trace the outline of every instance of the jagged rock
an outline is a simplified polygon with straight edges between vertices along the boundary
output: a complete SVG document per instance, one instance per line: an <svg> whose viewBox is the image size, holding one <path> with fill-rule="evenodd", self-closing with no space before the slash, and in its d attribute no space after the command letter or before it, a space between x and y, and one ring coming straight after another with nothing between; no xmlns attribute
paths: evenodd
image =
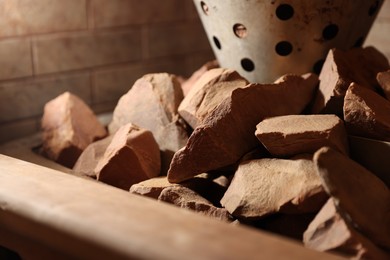
<svg viewBox="0 0 390 260"><path fill-rule="evenodd" d="M142 129L132 124L128 124L121 127L115 134L110 144L107 148L103 156L99 161L95 169L95 172L98 180L128 191L131 185L159 175L161 163L160 160L160 152L157 144L151 132L145 129Z"/></svg>
<svg viewBox="0 0 390 260"><path fill-rule="evenodd" d="M186 96L193 87L198 80L208 71L219 67L218 61L217 60L213 60L206 63L200 68L191 75L191 77L183 81L182 84L181 84L184 96Z"/></svg>
<svg viewBox="0 0 390 260"><path fill-rule="evenodd" d="M103 125L99 122L92 110L78 97L68 92L66 92L45 104L41 125L43 142L43 154L54 161L67 167L72 168L83 150L91 143L106 136L107 132Z"/></svg>
<svg viewBox="0 0 390 260"><path fill-rule="evenodd" d="M109 126L110 133L116 132L120 126L130 123L135 124L152 132L160 148L161 152L162 172L166 173L173 155L175 152L186 144L188 137L187 129L184 122L179 116L177 112L178 107L183 98L183 94L180 84L174 75L163 73L157 74L148 74L137 80L131 89L125 95L121 97L113 113L113 119Z"/></svg>
<svg viewBox="0 0 390 260"><path fill-rule="evenodd" d="M304 153L313 153L323 146L330 146L348 155L348 141L346 132L343 121L338 117L334 115L289 115L287 116L273 117L264 120L257 125L256 136L267 149L272 156L283 157L291 156Z"/></svg>
<svg viewBox="0 0 390 260"><path fill-rule="evenodd" d="M169 183L166 176L158 176L160 177L155 177L135 184L130 187L130 193L136 194L149 197L156 199L158 199L159 196L164 189L171 186L175 185L177 184L173 184Z"/></svg>
<svg viewBox="0 0 390 260"><path fill-rule="evenodd" d="M373 242L385 248L390 249L390 191L386 185L376 176L361 166L344 155L326 146L315 153L314 158L318 173L326 191L333 199L340 215L347 221L365 236Z"/></svg>
<svg viewBox="0 0 390 260"><path fill-rule="evenodd" d="M189 92L183 100L178 109L179 113L182 117L192 128L196 128L212 110L222 102L225 98L229 97L234 89L245 87L249 82L238 74L236 71L229 69L219 68L210 70L204 73Z"/></svg>
<svg viewBox="0 0 390 260"><path fill-rule="evenodd" d="M82 176L86 176L96 180L96 174L94 170L100 160L104 154L108 146L112 142L113 134L103 139L92 143L91 143L82 153L76 162L73 168L73 171Z"/></svg>
<svg viewBox="0 0 390 260"><path fill-rule="evenodd" d="M211 217L226 221L230 221L231 217L227 210L220 208L214 206L211 202L199 195L199 194L188 188L180 185L175 186L167 187L161 193L158 200L171 203L182 208L189 209Z"/></svg>
<svg viewBox="0 0 390 260"><path fill-rule="evenodd" d="M356 84L352 83L345 96L344 111L344 118L346 127L349 134L370 138L386 141L390 141L390 103L389 101L373 91Z"/></svg>
<svg viewBox="0 0 390 260"><path fill-rule="evenodd" d="M390 70L386 70L388 71L381 72L377 74L377 80L387 99L388 100L390 100Z"/></svg>
<svg viewBox="0 0 390 260"><path fill-rule="evenodd" d="M329 199L314 219L309 225L303 236L304 245L309 248L320 251L331 251L340 253L350 258L359 259L390 259L390 254L386 253L357 231L340 216L335 207L332 199Z"/></svg>
<svg viewBox="0 0 390 260"><path fill-rule="evenodd" d="M278 212L291 214L315 212L321 208L327 197L321 185L320 178L317 176L315 167L311 159L299 159L295 160L273 159L266 158L262 159L254 160L244 162L239 166L229 187L220 203L235 217L242 218L254 219Z"/></svg>
<svg viewBox="0 0 390 260"><path fill-rule="evenodd" d="M235 163L244 155L259 145L254 133L257 123L267 117L291 114L299 114L306 106L310 101L316 88L319 79L313 74L308 74L302 77L294 75L288 75L279 84L251 84L247 87L235 89L230 96L214 109L194 131L190 137L185 147L176 152L171 164L168 175L169 182L181 182L203 172L207 172L231 165Z"/></svg>
<svg viewBox="0 0 390 260"><path fill-rule="evenodd" d="M175 184L169 183L166 176L157 177L146 180L135 184L131 186L130 191L132 193L150 197L156 199L157 199L162 191L166 188L176 186L182 186L190 189L211 202L216 206L220 207L220 200L228 187L218 182L213 178L207 174L200 174L193 178L179 184Z"/></svg>
<svg viewBox="0 0 390 260"><path fill-rule="evenodd" d="M384 71L390 68L389 62L385 56L373 47L367 47L365 48L356 48L346 51L335 49L330 50L328 54L319 77L320 81L319 90L317 93L312 109L313 113L335 114L341 116L342 116L343 99L348 88L351 83L355 82L365 87L373 89L379 88L376 78L378 72Z"/></svg>

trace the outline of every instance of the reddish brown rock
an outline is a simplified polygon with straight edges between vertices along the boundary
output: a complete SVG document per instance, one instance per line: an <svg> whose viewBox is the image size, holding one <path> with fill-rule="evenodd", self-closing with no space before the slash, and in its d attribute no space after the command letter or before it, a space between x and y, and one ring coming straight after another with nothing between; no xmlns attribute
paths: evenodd
<svg viewBox="0 0 390 260"><path fill-rule="evenodd" d="M289 115L284 116L268 118L259 123L255 133L260 142L267 148L271 155L278 157L285 157L305 153L313 153L323 146L329 146L338 150L348 155L348 141L346 132L343 121L338 117L334 115Z"/></svg>
<svg viewBox="0 0 390 260"><path fill-rule="evenodd" d="M207 216L226 221L230 221L231 217L229 213L225 209L216 207L209 201L201 196L199 194L188 188L180 185L172 186L164 189L159 196L158 200L171 203L182 208L184 208L192 210Z"/></svg>
<svg viewBox="0 0 390 260"><path fill-rule="evenodd" d="M388 71L378 73L377 76L377 80L387 99L388 100L390 100L390 70L386 70Z"/></svg>
<svg viewBox="0 0 390 260"><path fill-rule="evenodd" d="M346 92L349 86L353 81L365 87L373 89L379 88L376 79L377 73L386 70L390 68L389 62L385 56L373 47L367 47L365 48L355 48L348 51L344 51L337 49L330 50L326 59L319 77L320 81L319 89L312 108L312 113L321 113L342 115L343 100Z"/></svg>
<svg viewBox="0 0 390 260"><path fill-rule="evenodd" d="M356 227L361 233L373 242L385 248L390 249L390 191L386 185L376 176L361 166L344 155L326 146L315 153L314 158L318 173L326 191L333 199L339 213L345 221L352 226Z"/></svg>
<svg viewBox="0 0 390 260"><path fill-rule="evenodd" d="M247 87L235 89L230 96L214 109L194 131L190 137L185 147L176 152L173 159L169 170L168 179L171 182L180 182L190 178L200 173L207 172L231 165L235 163L244 155L259 145L254 133L257 123L267 117L291 114L299 114L306 106L310 101L316 88L318 81L317 77L312 74L303 77L292 75L286 76L284 80L277 84L251 84Z"/></svg>
<svg viewBox="0 0 390 260"><path fill-rule="evenodd" d="M115 134L110 144L107 148L103 156L99 161L95 169L95 172L98 180L128 191L131 185L159 175L160 171L160 154L158 146L151 132L140 128L132 124L128 124L121 127Z"/></svg>
<svg viewBox="0 0 390 260"><path fill-rule="evenodd" d="M111 135L103 139L95 142L94 142L87 147L82 153L76 162L73 168L73 171L82 176L86 176L91 178L96 179L96 174L94 170L99 161L103 156L106 149L111 142L113 135Z"/></svg>
<svg viewBox="0 0 390 260"><path fill-rule="evenodd" d="M183 81L182 84L181 84L184 96L186 96L200 78L208 71L219 67L218 61L217 60L213 60L206 63L200 68L192 74L190 78Z"/></svg>
<svg viewBox="0 0 390 260"><path fill-rule="evenodd" d="M335 207L332 199L329 199L328 201L309 225L303 236L304 245L309 248L320 251L330 251L342 254L350 258L359 259L389 259L390 255L383 251L369 240L358 232L340 216Z"/></svg>
<svg viewBox="0 0 390 260"><path fill-rule="evenodd" d="M378 94L373 91L353 83L352 83L345 96L344 111L344 117L345 123L348 133L353 135L375 139L386 141L390 141L390 102Z"/></svg>
<svg viewBox="0 0 390 260"><path fill-rule="evenodd" d="M156 199L158 199L158 198L162 191L166 188L177 184L173 184L169 183L166 176L158 176L160 177L155 177L135 184L131 186L129 192L131 193L149 197Z"/></svg>
<svg viewBox="0 0 390 260"><path fill-rule="evenodd" d="M44 108L44 112L41 124L43 139L43 153L49 158L67 167L72 168L83 150L91 143L106 136L107 132L102 124L98 120L92 110L78 97L68 92L66 92L47 103Z"/></svg>
<svg viewBox="0 0 390 260"><path fill-rule="evenodd" d="M196 128L212 110L222 102L225 98L229 97L234 89L246 87L249 82L238 74L236 71L228 69L219 68L210 70L204 73L202 77L196 82L191 90L183 100L178 109L179 113L182 117L192 128Z"/></svg>
<svg viewBox="0 0 390 260"><path fill-rule="evenodd" d="M158 74L149 74L136 81L128 93L121 97L113 114L113 119L109 126L110 133L114 133L119 127L128 123L133 123L152 132L160 148L162 155L162 171L166 173L173 155L176 151L185 145L188 138L188 136L185 124L179 117L177 110L179 105L183 98L183 93L180 85L175 76L165 73Z"/></svg>
<svg viewBox="0 0 390 260"><path fill-rule="evenodd" d="M321 185L320 179L317 175L315 167L311 159L286 160L280 159L260 159L243 162L239 167L229 187L220 203L234 216L240 218L256 219L271 214L279 212L284 213L302 213L315 212L321 208L327 197Z"/></svg>
<svg viewBox="0 0 390 260"><path fill-rule="evenodd" d="M146 196L157 199L162 191L166 188L176 186L182 186L192 190L196 193L209 201L214 205L220 207L220 201L227 188L226 183L222 180L216 180L214 177L207 174L200 174L193 178L179 184L175 184L169 183L166 176L157 177L146 180L135 184L130 187L130 192L136 194Z"/></svg>

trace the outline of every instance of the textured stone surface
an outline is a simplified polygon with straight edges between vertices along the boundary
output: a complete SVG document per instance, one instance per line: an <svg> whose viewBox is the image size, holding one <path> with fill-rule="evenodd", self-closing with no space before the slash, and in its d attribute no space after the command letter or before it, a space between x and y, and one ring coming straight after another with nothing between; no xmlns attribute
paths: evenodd
<svg viewBox="0 0 390 260"><path fill-rule="evenodd" d="M113 135L112 135L92 143L84 150L76 162L73 168L73 171L82 176L86 176L91 178L96 179L96 173L94 172L95 168L100 160L104 154L108 146L112 142Z"/></svg>
<svg viewBox="0 0 390 260"><path fill-rule="evenodd" d="M386 253L357 231L340 216L335 207L332 199L329 199L314 219L309 225L303 236L303 241L305 246L319 251L335 251L350 258L359 259L390 259L390 254Z"/></svg>
<svg viewBox="0 0 390 260"><path fill-rule="evenodd" d="M370 138L386 141L390 141L390 101L389 101L373 91L356 84L352 83L345 96L344 109L344 118L346 127L349 134Z"/></svg>
<svg viewBox="0 0 390 260"><path fill-rule="evenodd" d="M374 89L378 88L376 77L377 73L386 70L390 68L389 62L385 56L373 47L368 47L364 48L356 48L346 51L335 49L330 50L327 57L319 77L320 81L319 89L312 108L312 113L333 113L338 115L342 115L342 109L344 96L351 82L355 82L365 87Z"/></svg>
<svg viewBox="0 0 390 260"><path fill-rule="evenodd" d="M303 213L314 212L321 208L327 197L321 185L320 178L317 176L315 167L311 159L284 160L282 159L261 159L243 162L239 167L227 191L221 201L221 204L234 216L240 218L247 218L254 219L278 212L287 213Z"/></svg>
<svg viewBox="0 0 390 260"><path fill-rule="evenodd" d="M133 123L152 132L159 146L162 153L162 171L165 172L168 170L169 164L174 153L186 144L188 137L184 124L179 117L177 110L179 105L183 98L183 94L179 83L174 75L163 73L157 74L148 74L137 80L131 89L124 95L120 99L113 113L113 119L109 126L110 133L114 133L121 126L128 123Z"/></svg>
<svg viewBox="0 0 390 260"><path fill-rule="evenodd" d="M235 163L244 155L259 145L254 133L257 123L267 117L291 114L299 114L306 106L310 101L316 88L318 80L316 76L310 74L303 77L292 75L286 76L283 81L277 84L252 84L245 88L240 88L233 91L230 97L227 98L219 105L204 119L203 123L196 128L190 137L185 147L176 152L171 164L168 175L169 182L180 182L190 178L200 173L206 172L228 166ZM301 94L296 95L297 92Z"/></svg>
<svg viewBox="0 0 390 260"><path fill-rule="evenodd" d="M315 153L314 158L318 173L326 191L333 199L340 215L353 226L357 228L359 231L373 242L388 249L390 248L390 191L386 185L378 178L373 174L361 166L344 155L330 148L323 148Z"/></svg>
<svg viewBox="0 0 390 260"><path fill-rule="evenodd" d="M115 134L111 142L107 148L103 156L99 161L95 169L95 172L98 180L128 191L131 185L159 175L161 165L159 148L151 132L145 129L142 129L135 125L131 124L126 124L119 129Z"/></svg>
<svg viewBox="0 0 390 260"><path fill-rule="evenodd" d="M191 179L186 181L179 184L175 184L169 183L166 176L157 177L149 179L133 185L130 188L130 192L133 193L157 199L162 191L166 188L176 186L181 186L190 189L196 193L209 201L214 205L220 207L220 200L225 192L227 188L227 180L222 180L222 174L221 179L217 179L212 177L207 174L200 174Z"/></svg>
<svg viewBox="0 0 390 260"><path fill-rule="evenodd" d="M191 76L182 83L182 89L185 97L199 79L208 71L219 67L217 60L213 60L206 63L200 68L194 72Z"/></svg>
<svg viewBox="0 0 390 260"><path fill-rule="evenodd" d="M178 109L179 113L192 128L196 128L207 117L209 113L225 99L231 96L232 91L238 88L243 88L248 85L248 81L239 75L236 71L222 68L218 68L207 71L203 74L183 100Z"/></svg>
<svg viewBox="0 0 390 260"><path fill-rule="evenodd" d="M389 100L390 100L390 70L386 70L388 71L381 72L377 74L377 80L384 93L386 98Z"/></svg>
<svg viewBox="0 0 390 260"><path fill-rule="evenodd" d="M176 186L172 186L164 189L159 196L158 200L168 202L173 204L182 208L189 209L198 212L207 216L226 221L228 221L231 219L230 215L226 209L215 207L212 203L201 196L192 190L188 188L183 186L178 185Z"/></svg>
<svg viewBox="0 0 390 260"><path fill-rule="evenodd" d="M284 116L269 118L264 120L257 125L255 135L273 156L280 157L291 156L304 153L313 153L323 146L330 146L348 155L348 141L346 132L343 121L338 117L334 115L287 115L289 116Z"/></svg>
<svg viewBox="0 0 390 260"><path fill-rule="evenodd" d="M129 192L132 193L157 199L163 190L166 188L177 184L173 184L169 183L166 176L158 176L132 185L130 188Z"/></svg>
<svg viewBox="0 0 390 260"><path fill-rule="evenodd" d="M90 108L78 97L68 92L66 92L45 105L41 126L42 130L43 146L43 153L50 158L63 165L72 168L79 156L86 147L93 142L106 136L107 132L102 124L98 120Z"/></svg>

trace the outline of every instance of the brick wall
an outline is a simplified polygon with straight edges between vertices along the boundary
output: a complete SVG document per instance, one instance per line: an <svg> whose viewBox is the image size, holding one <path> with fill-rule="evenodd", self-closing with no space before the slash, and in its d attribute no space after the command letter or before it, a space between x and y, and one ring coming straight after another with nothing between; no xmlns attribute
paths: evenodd
<svg viewBox="0 0 390 260"><path fill-rule="evenodd" d="M111 111L120 96L128 90L136 79L146 73L166 71L187 76L196 68L213 57L205 35L191 0L23 0L1 0L0 5L0 143L36 132L39 128L43 105L49 100L67 90L71 91L79 96L92 106L96 113ZM366 44L375 45L390 58L390 1L387 0L372 31Z"/></svg>

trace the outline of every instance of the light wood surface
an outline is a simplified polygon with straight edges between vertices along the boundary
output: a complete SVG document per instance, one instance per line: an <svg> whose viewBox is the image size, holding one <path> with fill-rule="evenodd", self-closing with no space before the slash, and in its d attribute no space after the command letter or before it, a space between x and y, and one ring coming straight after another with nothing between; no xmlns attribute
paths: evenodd
<svg viewBox="0 0 390 260"><path fill-rule="evenodd" d="M2 155L0 155L0 244L18 251L28 259L40 259L54 255L64 257L79 257L85 259L126 259L133 258L156 259L331 259L335 256L308 250L295 242L240 226L235 226L205 217L173 206L135 195L113 187L80 178L61 172Z"/></svg>

